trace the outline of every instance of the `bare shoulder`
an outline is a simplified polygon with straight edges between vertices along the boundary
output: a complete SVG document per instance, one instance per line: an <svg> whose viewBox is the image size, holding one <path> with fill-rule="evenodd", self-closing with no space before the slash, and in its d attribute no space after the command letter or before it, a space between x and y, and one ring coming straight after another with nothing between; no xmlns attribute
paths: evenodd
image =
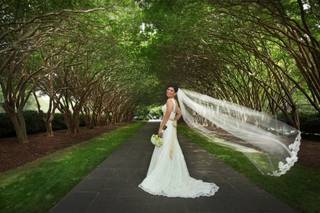
<svg viewBox="0 0 320 213"><path fill-rule="evenodd" d="M173 103L174 99L173 101L173 98L167 98L167 103Z"/></svg>
<svg viewBox="0 0 320 213"><path fill-rule="evenodd" d="M173 98L168 98L166 104L169 106L173 106L174 103L172 102L175 100L170 100Z"/></svg>

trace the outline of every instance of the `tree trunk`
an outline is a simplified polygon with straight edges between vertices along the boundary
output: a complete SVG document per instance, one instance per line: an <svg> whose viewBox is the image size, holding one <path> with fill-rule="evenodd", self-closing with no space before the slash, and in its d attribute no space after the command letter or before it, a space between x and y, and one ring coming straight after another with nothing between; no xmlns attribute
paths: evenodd
<svg viewBox="0 0 320 213"><path fill-rule="evenodd" d="M292 111L292 116L293 124L292 124L295 128L300 129L300 122L298 110L297 111L296 106L293 106Z"/></svg>
<svg viewBox="0 0 320 213"><path fill-rule="evenodd" d="M23 114L23 112L18 112L16 113L8 113L11 121L14 127L17 138L19 143L27 143L29 142L28 139L26 128L25 120Z"/></svg>
<svg viewBox="0 0 320 213"><path fill-rule="evenodd" d="M54 118L53 114L51 112L49 116L49 117L46 121L46 126L47 136L49 137L53 137L54 135L53 127L52 122Z"/></svg>
<svg viewBox="0 0 320 213"><path fill-rule="evenodd" d="M64 120L67 127L67 133L70 133L68 134L72 133L72 126L71 122L72 124L71 119L71 112L69 111L65 111L64 114Z"/></svg>
<svg viewBox="0 0 320 213"><path fill-rule="evenodd" d="M93 129L95 126L96 120L95 122L95 117L96 117L95 113L91 113L93 114L90 114L89 127L89 129Z"/></svg>
<svg viewBox="0 0 320 213"><path fill-rule="evenodd" d="M77 135L75 134L79 133L80 120L80 116L79 111L74 111L72 116L71 117L70 124L71 122L70 128L72 136L73 135Z"/></svg>

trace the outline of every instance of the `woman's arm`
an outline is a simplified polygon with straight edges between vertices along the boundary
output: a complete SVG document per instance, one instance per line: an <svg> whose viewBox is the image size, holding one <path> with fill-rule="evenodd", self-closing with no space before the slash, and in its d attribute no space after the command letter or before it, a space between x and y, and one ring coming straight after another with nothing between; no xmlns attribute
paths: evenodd
<svg viewBox="0 0 320 213"><path fill-rule="evenodd" d="M166 103L166 111L164 116L160 124L159 130L158 132L159 136L162 136L162 132L164 127L167 123L167 122L169 119L170 115L173 110L173 103L168 99Z"/></svg>

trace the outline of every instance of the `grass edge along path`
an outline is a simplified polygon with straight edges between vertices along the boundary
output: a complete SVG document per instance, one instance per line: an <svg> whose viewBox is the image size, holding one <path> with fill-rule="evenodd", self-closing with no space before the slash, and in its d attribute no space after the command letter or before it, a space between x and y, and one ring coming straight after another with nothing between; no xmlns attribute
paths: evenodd
<svg viewBox="0 0 320 213"><path fill-rule="evenodd" d="M97 166L112 153L112 151L119 147L122 143L126 142L129 137L136 133L138 129L146 124L143 122L134 122L111 131L111 132L104 133L83 143L78 144L56 152L20 167L0 174L0 212L28 212L32 213L39 212L47 212L53 206L83 178L93 169Z"/></svg>
<svg viewBox="0 0 320 213"><path fill-rule="evenodd" d="M217 158L222 160L227 164L240 173L241 173L258 186L299 211L313 213L320 212L320 169L308 168L296 163L293 168L284 175L277 177L262 175L246 157L241 153L216 144L209 141L209 139L191 129L186 125L179 125L179 133L186 137L192 142L198 144L212 154Z"/></svg>

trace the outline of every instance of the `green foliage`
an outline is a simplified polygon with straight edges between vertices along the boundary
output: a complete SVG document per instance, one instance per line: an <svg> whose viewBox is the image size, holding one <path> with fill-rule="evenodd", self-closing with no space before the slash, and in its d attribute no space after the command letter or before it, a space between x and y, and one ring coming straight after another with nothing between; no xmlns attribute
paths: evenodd
<svg viewBox="0 0 320 213"><path fill-rule="evenodd" d="M162 110L160 106L156 105L152 105L146 106L141 105L139 106L138 106L135 112L136 119L139 120L159 119L162 117Z"/></svg>
<svg viewBox="0 0 320 213"><path fill-rule="evenodd" d="M152 23L157 31L156 40L143 48L142 52L150 63L151 70L159 77L162 91L167 82L174 81L179 82L180 86L197 90L220 99L224 99L262 111L268 111L273 114L280 112L285 113L286 119L294 123L294 111L290 112L288 105L293 106L300 112L299 104L308 105L316 110L317 101L310 98L315 91L311 89L297 57L300 53L299 47L294 38L286 35L284 28L291 29L296 27L292 20L297 21L301 29L307 28L303 23L298 1L272 1L252 3L240 1L198 1L194 0L180 1L151 0L146 2L144 10L146 23ZM315 19L319 5L310 1L311 9L306 13L308 25L312 32L308 36L318 37L320 31L314 31L315 26L319 26ZM309 71L314 74L320 71L315 69ZM296 88L298 84L302 88Z"/></svg>
<svg viewBox="0 0 320 213"><path fill-rule="evenodd" d="M76 0L26 0L22 1L18 0L4 0L4 2L2 2L2 9L5 9L7 14L10 14L14 16L16 20L18 19L22 19L34 17L36 15L41 15L50 12L56 12L61 10L62 9L73 9L86 8L90 8L96 5L94 1Z"/></svg>

